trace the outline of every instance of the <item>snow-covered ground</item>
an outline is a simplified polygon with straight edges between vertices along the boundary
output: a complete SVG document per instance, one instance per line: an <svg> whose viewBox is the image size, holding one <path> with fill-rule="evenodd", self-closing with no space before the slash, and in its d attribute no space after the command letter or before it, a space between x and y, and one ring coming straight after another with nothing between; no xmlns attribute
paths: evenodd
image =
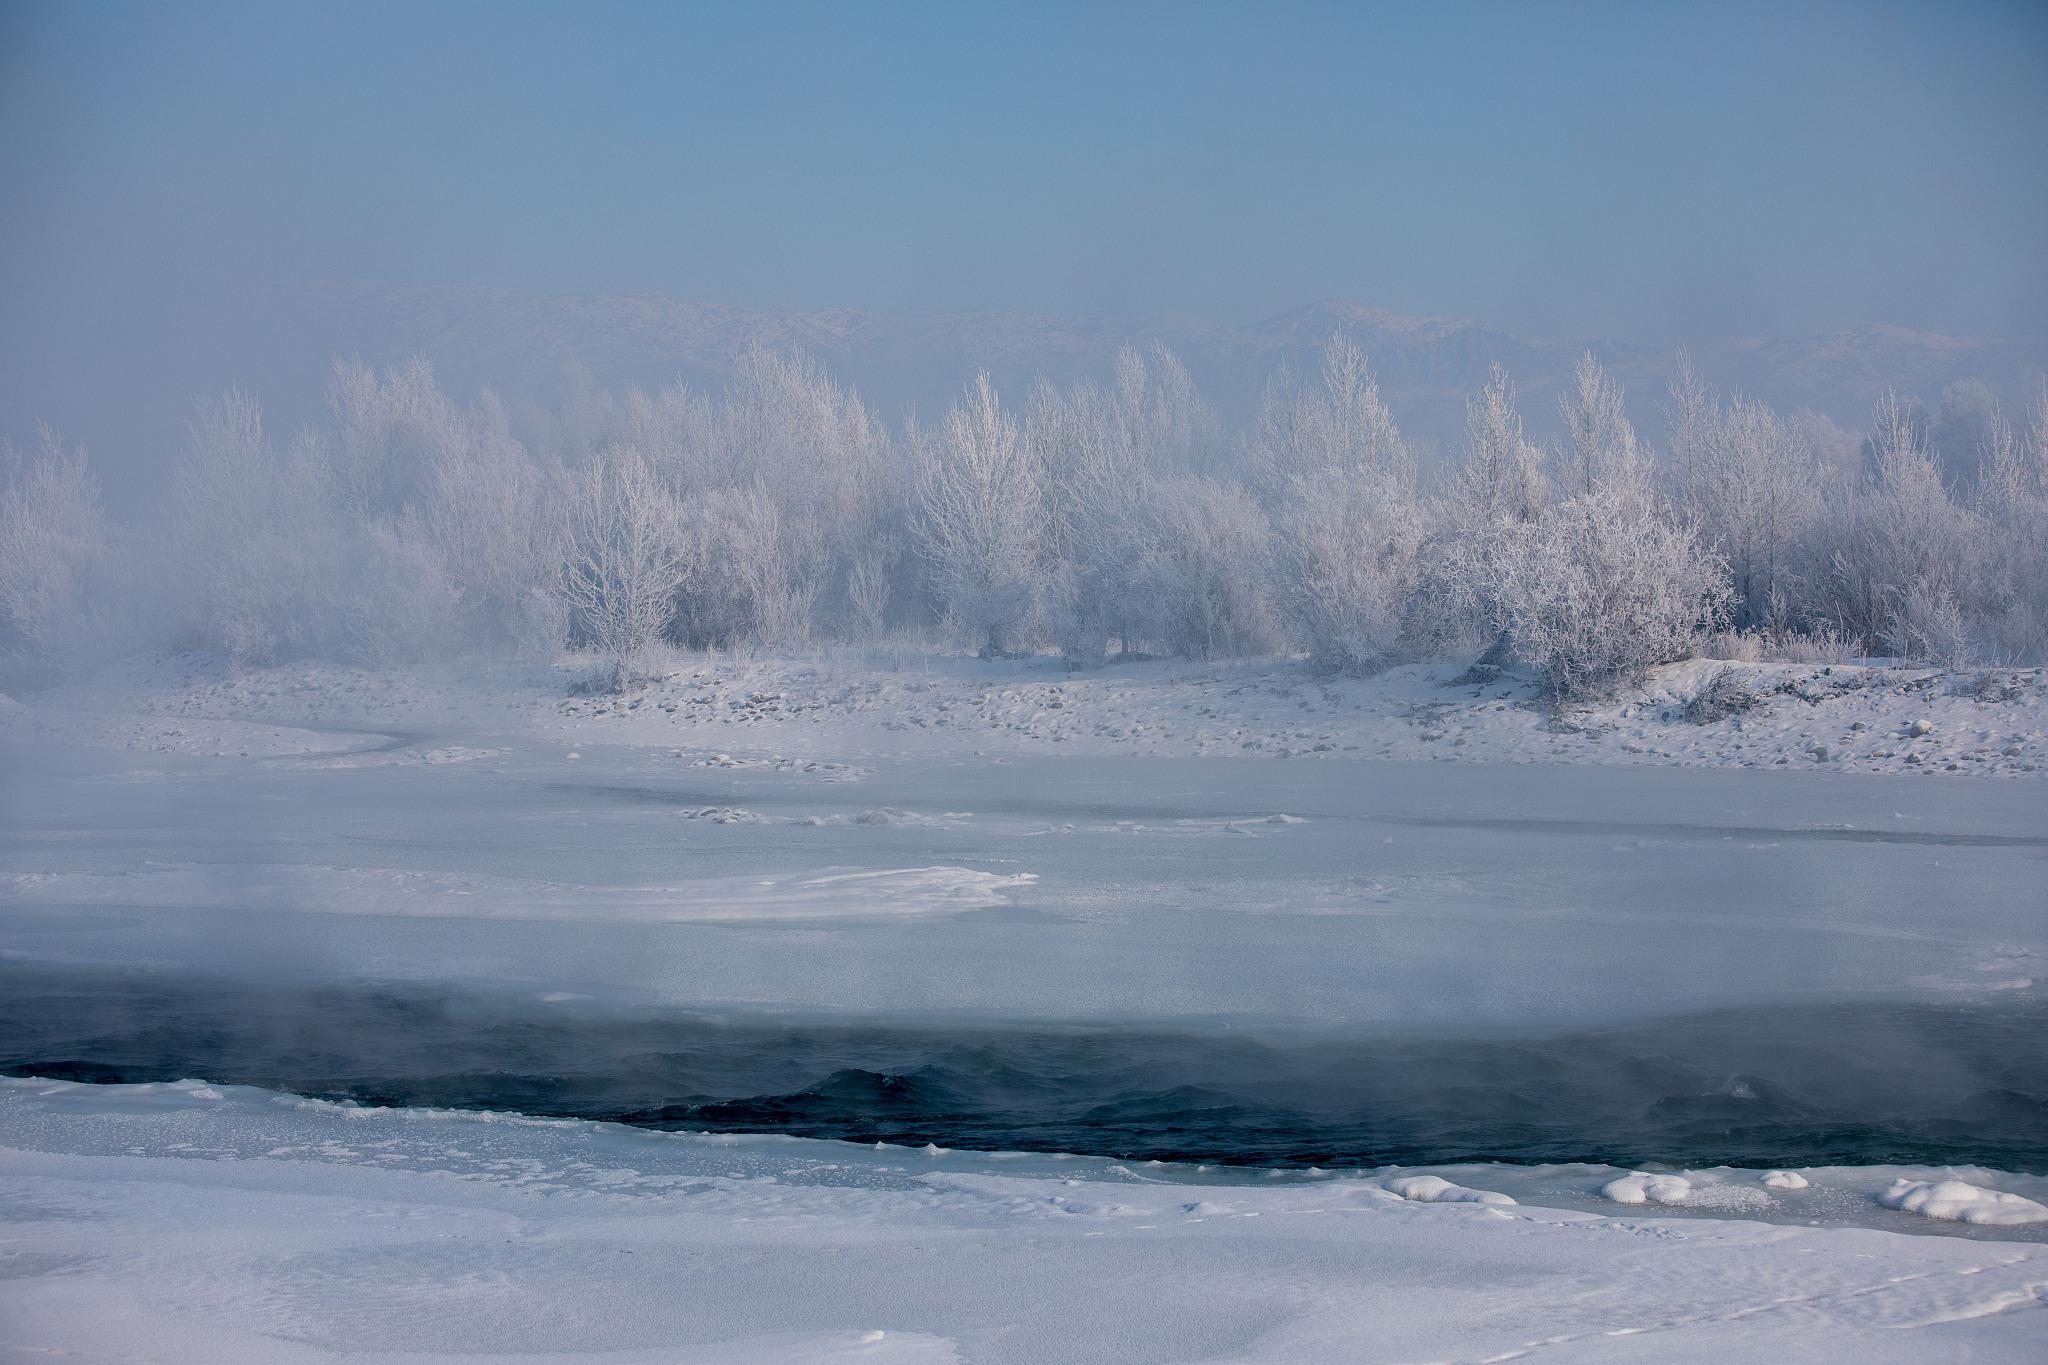
<svg viewBox="0 0 2048 1365"><path fill-rule="evenodd" d="M1988 668L1958 674L1866 664L1759 664L1696 660L1659 669L1645 686L1610 703L1555 713L1525 678L1457 665L1411 665L1363 681L1323 675L1294 660L1128 663L1072 674L1054 657L995 662L904 652L790 660L683 657L659 665L627 696L566 696L573 669L500 667L461 676L306 665L237 672L208 659L177 655L134 661L17 714L0 705L0 733L53 726L86 741L165 751L210 754L319 752L323 743L295 732L304 726L418 726L558 736L570 742L687 746L734 758L764 750L784 759L857 754L1101 754L1809 768L1851 772L2025 776L2048 772L2048 669ZM426 763L478 756L455 745L369 761ZM249 724L291 727L295 733L241 732ZM347 735L326 742L348 751L368 746Z"/></svg>
<svg viewBox="0 0 2048 1365"><path fill-rule="evenodd" d="M679 1362L1228 1362L1577 1360L2037 1361L2042 1340L2048 1252L2041 1243L1911 1235L1875 1224L1914 1220L1871 1196L1892 1172L1814 1170L1800 1191L1767 1190L1752 1172L1691 1172L1695 1193L1727 1216L1678 1219L1643 1214L1584 1193L1543 1203L1415 1197L1446 1185L1403 1172L1238 1173L765 1138L711 1138L476 1114L358 1109L205 1085L108 1087L0 1081L0 1209L8 1220L0 1359L139 1359L205 1365L494 1361L667 1365ZM1597 1188L1606 1172L1585 1168L1519 1173L1524 1192ZM1856 1209L1856 1219L1814 1228L1801 1219L1828 1207Z"/></svg>
<svg viewBox="0 0 2048 1365"><path fill-rule="evenodd" d="M714 1009L746 1017L1167 1028L1226 1038L1250 1029L1526 1037L1719 1012L1893 1002L2038 1020L2047 980L2048 685L2037 670L1959 677L1857 666L1681 664L1614 706L1556 719L1513 679L1448 684L1460 670L1416 667L1363 683L1321 678L1296 663L1136 664L1071 676L1050 665L912 657L804 662L683 660L623 699L569 696L556 669L449 675L296 667L237 674L194 658L142 661L61 694L0 703L0 963L10 971L253 980L281 993L335 981L463 986L556 1008ZM609 1361L972 1360L2036 1359L2047 1331L2042 1172L1936 1166L1703 1169L1473 1165L1284 1173L696 1135L414 1111L354 1111L237 1088L0 1085L0 1361L72 1354L201 1361L584 1359ZM2029 1075L1902 1036L1871 1039L1855 1064L1905 1095L1971 1098L1956 1124L2034 1123ZM1705 1070L1695 1100L1739 1131L1750 1077Z"/></svg>

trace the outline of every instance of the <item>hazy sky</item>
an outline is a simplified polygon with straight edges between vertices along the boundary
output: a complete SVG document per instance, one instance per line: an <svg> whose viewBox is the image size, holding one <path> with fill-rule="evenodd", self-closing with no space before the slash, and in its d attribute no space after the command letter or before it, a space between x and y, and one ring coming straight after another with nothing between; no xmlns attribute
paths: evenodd
<svg viewBox="0 0 2048 1365"><path fill-rule="evenodd" d="M2039 331L2048 312L2048 4L1200 5L721 5L41 4L0 4L0 268L13 329L69 296L235 294L301 278L469 282L553 292L652 290L758 307L1026 308L1060 312L1177 309L1245 321L1328 296L1475 318L1544 336L1786 333L1884 320L1964 333Z"/></svg>

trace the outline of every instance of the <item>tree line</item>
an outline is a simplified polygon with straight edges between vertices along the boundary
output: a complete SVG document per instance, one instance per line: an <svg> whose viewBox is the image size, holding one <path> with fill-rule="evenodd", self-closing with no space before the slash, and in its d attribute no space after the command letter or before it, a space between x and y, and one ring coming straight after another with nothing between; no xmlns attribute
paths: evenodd
<svg viewBox="0 0 2048 1365"><path fill-rule="evenodd" d="M1587 353L1559 400L1559 437L1543 446L1527 438L1512 379L1499 368L1471 399L1458 458L1422 470L1357 347L1340 335L1324 346L1316 372L1275 377L1248 432L1228 433L1170 351L1124 349L1106 382L1040 383L1010 402L981 374L937 421L894 430L806 355L750 350L718 392L588 388L517 420L493 393L463 405L442 392L424 360L382 374L354 361L334 366L326 419L277 442L252 397L232 391L199 407L177 454L161 516L141 527L113 524L87 459L46 429L31 451L8 450L0 507L0 641L14 674L47 677L132 648L212 648L250 665L307 657L381 665L491 653L589 652L618 687L656 645L798 652L824 641L953 640L992 656L1053 646L1077 668L1141 652L1203 658L1294 649L1351 674L1463 651L1530 669L1560 698L1603 695L1707 644L1766 657L1905 656L1957 667L1974 659L2039 660L2048 646L2048 382L2015 426L1979 385L1953 388L1938 416L1888 395L1860 439L1821 417L1712 392L1682 357L1665 402L1661 447L1638 435L1615 380Z"/></svg>

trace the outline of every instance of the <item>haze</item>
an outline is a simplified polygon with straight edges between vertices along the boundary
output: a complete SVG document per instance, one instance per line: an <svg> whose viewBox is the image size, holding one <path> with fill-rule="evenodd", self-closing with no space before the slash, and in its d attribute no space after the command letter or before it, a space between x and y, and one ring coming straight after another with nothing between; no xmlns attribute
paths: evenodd
<svg viewBox="0 0 2048 1365"><path fill-rule="evenodd" d="M297 306L309 282L484 286L541 294L648 293L768 310L1019 310L1059 315L1172 311L1243 324L1326 298L1470 319L1530 336L1579 342L1617 335L1664 347L1741 336L1796 336L1882 322L1953 335L2040 337L2044 314L2048 13L2040 4L1625 6L1294 7L1285 18L1251 6L1035 6L1026 13L913 6L611 6L565 12L493 5L62 6L29 2L0 12L0 333L0 428L20 440L35 419L52 420L106 463L165 459L195 396L240 382L286 410L286 381L316 389L339 338Z"/></svg>

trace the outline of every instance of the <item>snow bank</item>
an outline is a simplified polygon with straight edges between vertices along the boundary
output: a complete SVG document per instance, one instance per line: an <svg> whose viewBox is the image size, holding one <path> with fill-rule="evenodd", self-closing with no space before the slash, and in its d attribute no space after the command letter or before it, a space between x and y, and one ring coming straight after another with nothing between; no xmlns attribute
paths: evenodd
<svg viewBox="0 0 2048 1365"><path fill-rule="evenodd" d="M2048 1206L2015 1194L1987 1189L1959 1180L1928 1181L1899 1178L1878 1199L1887 1207L1935 1219L1981 1225L2010 1226L2048 1221Z"/></svg>
<svg viewBox="0 0 2048 1365"><path fill-rule="evenodd" d="M147 1359L168 1365L650 1365L1145 1361L1290 1362L1540 1359L1793 1360L1830 1365L2037 1361L2039 1260L2011 1241L1692 1217L1614 1218L1524 1204L1448 1218L1358 1179L1260 1179L1149 1166L1144 1179L1110 1161L914 1152L789 1139L658 1133L600 1124L312 1104L235 1087L112 1087L0 1080L0 1172L18 1232L0 1292L5 1348L25 1358Z"/></svg>
<svg viewBox="0 0 2048 1365"><path fill-rule="evenodd" d="M1407 1200L1425 1202L1472 1203L1494 1205L1513 1205L1518 1202L1508 1195L1492 1191L1468 1188L1433 1175L1395 1177L1382 1182L1382 1188Z"/></svg>
<svg viewBox="0 0 2048 1365"><path fill-rule="evenodd" d="M1676 1204L1685 1202L1692 1193L1692 1184L1686 1177L1635 1172L1608 1182L1600 1190L1602 1197L1617 1203L1636 1205L1647 1203Z"/></svg>

